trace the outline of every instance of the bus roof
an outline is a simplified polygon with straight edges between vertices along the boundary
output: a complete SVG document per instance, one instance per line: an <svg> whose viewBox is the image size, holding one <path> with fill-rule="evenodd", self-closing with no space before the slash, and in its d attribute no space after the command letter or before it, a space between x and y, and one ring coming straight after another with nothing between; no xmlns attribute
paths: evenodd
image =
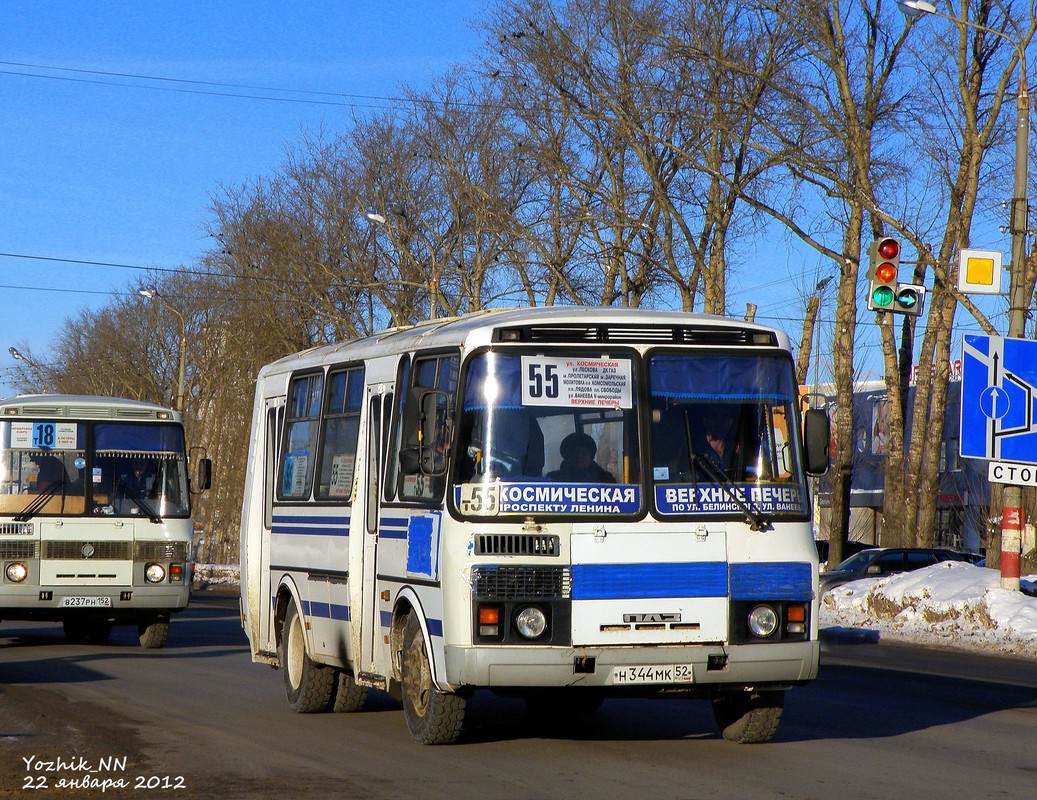
<svg viewBox="0 0 1037 800"><path fill-rule="evenodd" d="M506 341L545 344L665 344L669 343L726 345L744 343L737 341L739 335L769 337L766 343L787 349L789 345L787 335L773 328L731 318L702 314L647 309L588 306L549 306L527 308L489 309L457 317L426 321L412 326L385 329L365 338L320 346L284 357L264 367L260 374L274 374L326 363L340 358L344 360L412 351L417 348L478 347L501 341L496 334L504 328L523 332ZM660 335L660 329L669 329L673 335Z"/></svg>
<svg viewBox="0 0 1037 800"><path fill-rule="evenodd" d="M89 395L55 394L29 394L0 399L0 416L48 416L66 418L159 420L182 422L182 415L173 409L154 403L127 398Z"/></svg>

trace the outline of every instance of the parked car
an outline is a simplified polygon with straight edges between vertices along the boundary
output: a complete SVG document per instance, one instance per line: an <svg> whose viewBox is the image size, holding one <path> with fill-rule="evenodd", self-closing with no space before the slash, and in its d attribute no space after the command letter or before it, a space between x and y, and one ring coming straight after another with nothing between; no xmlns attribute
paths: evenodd
<svg viewBox="0 0 1037 800"><path fill-rule="evenodd" d="M855 580L911 571L945 561L965 561L961 554L951 550L936 548L871 548L860 552L848 558L832 569L820 574L819 591L821 595L833 588Z"/></svg>
<svg viewBox="0 0 1037 800"><path fill-rule="evenodd" d="M843 543L843 559L867 549L873 549L876 545L853 540L849 540ZM819 563L824 567L829 558L829 540L815 540L815 545L817 550Z"/></svg>

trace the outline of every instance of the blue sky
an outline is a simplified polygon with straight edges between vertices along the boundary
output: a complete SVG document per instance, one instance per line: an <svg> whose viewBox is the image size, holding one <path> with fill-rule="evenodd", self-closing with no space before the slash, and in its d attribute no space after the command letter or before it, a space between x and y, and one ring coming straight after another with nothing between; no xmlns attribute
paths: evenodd
<svg viewBox="0 0 1037 800"><path fill-rule="evenodd" d="M45 358L65 319L101 306L140 274L132 270L43 260L49 258L166 268L190 265L212 242L205 233L210 199L222 189L273 172L305 131L347 129L353 103L369 103L360 96L393 96L402 83L421 88L456 63L471 62L481 42L471 23L482 15L483 0L408 0L399 3L335 2L276 3L263 0L78 2L6 0L0 10L0 305L0 396L12 393L10 345ZM291 90L263 92L176 82L196 81ZM259 95L284 99L247 99L200 92ZM175 79L161 82L114 76L110 73Z"/></svg>

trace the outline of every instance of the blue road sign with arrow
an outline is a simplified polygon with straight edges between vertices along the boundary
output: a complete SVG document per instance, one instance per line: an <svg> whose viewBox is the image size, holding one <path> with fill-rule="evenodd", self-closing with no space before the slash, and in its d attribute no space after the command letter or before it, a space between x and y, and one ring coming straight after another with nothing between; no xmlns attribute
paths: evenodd
<svg viewBox="0 0 1037 800"><path fill-rule="evenodd" d="M964 335L963 342L960 434L960 456L967 457L1037 464L1037 424L1035 420L1035 404L1037 400L1037 341L979 335Z"/></svg>

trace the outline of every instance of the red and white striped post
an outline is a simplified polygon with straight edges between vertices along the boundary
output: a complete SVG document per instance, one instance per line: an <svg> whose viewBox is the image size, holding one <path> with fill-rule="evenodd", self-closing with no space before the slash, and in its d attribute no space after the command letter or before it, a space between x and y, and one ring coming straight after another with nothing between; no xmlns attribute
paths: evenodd
<svg viewBox="0 0 1037 800"><path fill-rule="evenodd" d="M1021 507L1004 507L1002 519L1001 552L1001 587L1018 591L1020 587L1021 557L1021 542L1024 512Z"/></svg>

